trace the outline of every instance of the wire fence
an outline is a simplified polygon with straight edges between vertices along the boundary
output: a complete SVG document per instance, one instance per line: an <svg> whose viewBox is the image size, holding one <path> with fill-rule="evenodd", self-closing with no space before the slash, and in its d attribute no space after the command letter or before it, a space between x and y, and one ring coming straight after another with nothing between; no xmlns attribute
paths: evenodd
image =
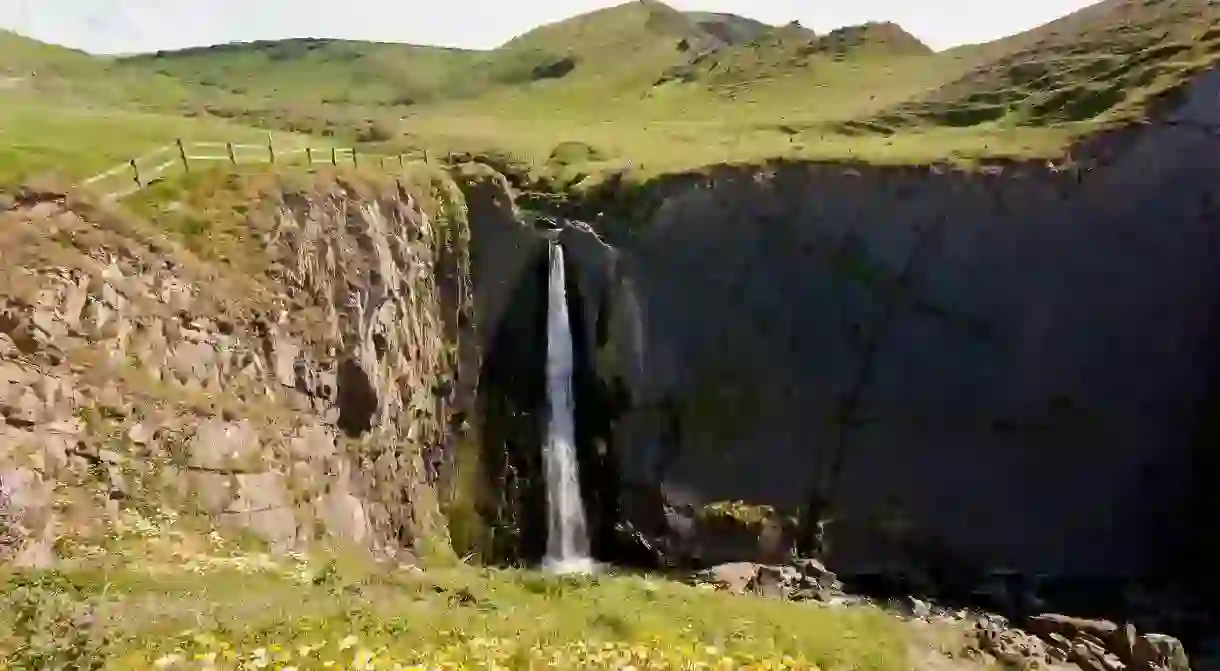
<svg viewBox="0 0 1220 671"><path fill-rule="evenodd" d="M421 160L426 163L432 160L427 150L404 154L365 154L352 147L345 148L333 147L318 148L307 146L277 147L269 134L266 144L246 144L226 142L185 142L181 140L159 147L83 180L78 186L102 194L104 198L116 200L129 196L175 173L187 174L202 164L227 163L231 165L275 165L282 164L321 165L350 165L354 167L403 168L408 162Z"/></svg>

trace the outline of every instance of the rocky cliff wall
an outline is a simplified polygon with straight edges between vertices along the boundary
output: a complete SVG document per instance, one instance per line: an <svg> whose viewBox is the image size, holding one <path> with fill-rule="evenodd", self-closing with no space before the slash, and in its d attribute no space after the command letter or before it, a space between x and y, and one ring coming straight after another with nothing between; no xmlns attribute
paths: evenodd
<svg viewBox="0 0 1220 671"><path fill-rule="evenodd" d="M0 513L7 558L26 564L47 564L64 540L96 533L125 508L166 508L203 514L219 525L250 530L282 550L325 539L387 552L415 549L425 539L449 542L436 486L437 468L455 437L453 418L473 386L458 359L471 361L473 341L465 205L446 177L434 173L396 186L326 179L306 186L277 184L261 189L237 227L246 257L202 259L198 245L219 244L220 232L191 237L185 245L131 214L81 203L54 193L26 193L0 216L0 244L5 262L0 275Z"/></svg>
<svg viewBox="0 0 1220 671"><path fill-rule="evenodd" d="M747 501L796 512L819 482L832 493L831 556L844 570L951 557L964 563L1060 573L1123 574L1153 571L1181 535L1195 444L1217 362L1220 285L1220 121L1220 72L1199 79L1177 109L1155 123L1111 136L1090 149L1095 161L1083 172L1030 164L970 173L921 168L777 165L765 171L727 168L662 187L665 203L639 236L623 244L621 267L641 304L644 375L634 378L635 408L618 427L616 439L627 483L663 481L671 502Z"/></svg>

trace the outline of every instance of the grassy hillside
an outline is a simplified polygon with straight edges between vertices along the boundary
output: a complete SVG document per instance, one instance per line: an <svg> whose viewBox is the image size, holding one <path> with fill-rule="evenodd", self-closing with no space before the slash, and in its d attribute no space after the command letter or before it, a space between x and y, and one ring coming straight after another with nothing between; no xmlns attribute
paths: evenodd
<svg viewBox="0 0 1220 671"><path fill-rule="evenodd" d="M998 121L1029 126L1051 126L1068 122L1089 122L1105 125L1143 117L1157 97L1215 65L1220 55L1220 6L1207 0L1107 0L1054 22L1012 37L943 54L940 60L965 68L961 75L901 104L873 121L890 130L910 125L971 126Z"/></svg>
<svg viewBox="0 0 1220 671"><path fill-rule="evenodd" d="M73 76L97 68L97 61L89 55L79 51L43 43L0 28L0 75L7 77L24 78L39 76Z"/></svg>
<svg viewBox="0 0 1220 671"><path fill-rule="evenodd" d="M583 141L593 146L598 160L582 166L565 165L569 179L625 168L648 174L724 161L753 161L768 157L849 159L893 163L945 160L968 163L987 158L1054 157L1079 137L1153 114L1156 100L1213 66L1220 55L1220 7L1205 0L1107 0L1034 30L990 43L933 53L894 24L869 24L814 37L786 28L768 30L750 42L692 56L686 63L667 68L652 86L640 87L638 95L556 106L538 91L419 110L408 117L408 129L422 136L507 148L544 163L558 141Z"/></svg>
<svg viewBox="0 0 1220 671"><path fill-rule="evenodd" d="M636 100L664 68L683 63L695 54L720 46L722 42L701 28L686 15L654 0L638 0L540 27L510 41L490 54L482 69L499 74L493 79L521 84L514 90L492 91L493 95L544 97L559 111L594 106L625 98Z"/></svg>
<svg viewBox="0 0 1220 671"><path fill-rule="evenodd" d="M10 187L35 176L53 175L68 183L91 175L178 139L186 141L231 141L237 143L265 143L268 131L209 117L189 118L180 113L193 88L172 76L122 68L114 60L40 42L6 31L0 31L0 188ZM277 132L277 144L284 146L301 144L305 139ZM324 140L312 140L313 145L325 146Z"/></svg>
<svg viewBox="0 0 1220 671"><path fill-rule="evenodd" d="M62 62L75 88L75 99L122 101L148 109L228 117L239 123L404 146L510 153L572 181L623 169L642 176L721 162L774 158L841 158L897 163L946 159L965 163L993 157L1054 156L1076 137L1146 115L1155 99L1213 65L1220 50L1220 7L1203 0L1108 0L1036 29L994 42L934 53L899 26L887 22L845 27L820 36L796 24L774 27L732 15L680 12L654 0L638 0L536 28L491 51L475 52L405 45L316 40L253 43L148 55L109 62L23 40L24 61ZM552 157L560 146L586 146L577 160Z"/></svg>
<svg viewBox="0 0 1220 671"><path fill-rule="evenodd" d="M660 3L649 0L614 7L543 26L518 37L495 50L483 52L411 45L316 39L302 39L231 44L122 58L115 69L122 72L154 73L175 78L190 89L193 104L208 101L216 108L281 109L304 111L306 107L354 108L403 107L444 99L461 98L500 87L562 79L605 92L627 83L647 83L660 66L682 62L686 53L722 44L685 15ZM716 25L726 25L729 17L721 16ZM739 32L741 19L730 30Z"/></svg>
<svg viewBox="0 0 1220 671"><path fill-rule="evenodd" d="M0 106L0 188L14 185L34 176L54 175L69 182L91 175L137 157L154 148L182 139L187 142L218 141L241 143L265 143L267 134L262 130L216 120L203 120L101 107L70 107L34 98L25 98L19 101L11 100ZM301 145L306 139L277 132L276 144L282 147ZM322 140L312 140L315 146L322 145Z"/></svg>
<svg viewBox="0 0 1220 671"><path fill-rule="evenodd" d="M108 73L171 78L183 91L173 102L159 95L159 108L213 114L246 123L314 133L386 140L385 133L366 133L363 129L381 127L424 104L475 98L477 107L490 108L505 100L541 101L550 113L602 108L608 100L636 101L664 70L727 43L714 33L725 33L735 39L761 24L731 15L686 15L654 0L633 2L539 27L491 51L479 52L408 45L309 39L234 44L136 56L119 60Z"/></svg>
<svg viewBox="0 0 1220 671"><path fill-rule="evenodd" d="M298 39L232 44L136 56L119 61L124 70L151 71L176 78L193 89L200 99L216 99L256 106L321 104L342 105L406 105L460 93L461 80L455 76L482 58L478 52L433 47L320 39Z"/></svg>
<svg viewBox="0 0 1220 671"><path fill-rule="evenodd" d="M774 27L762 22L728 13L704 12L686 12L686 16L700 29L714 36L729 45L743 44L752 41ZM808 31L811 37L814 31Z"/></svg>

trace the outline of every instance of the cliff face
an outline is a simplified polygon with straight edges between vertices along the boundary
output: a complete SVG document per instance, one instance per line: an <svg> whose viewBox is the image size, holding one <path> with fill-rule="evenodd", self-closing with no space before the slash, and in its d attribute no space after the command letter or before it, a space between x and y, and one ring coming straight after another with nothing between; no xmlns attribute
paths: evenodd
<svg viewBox="0 0 1220 671"><path fill-rule="evenodd" d="M775 558L796 540L788 516L824 497L829 559L844 572L914 568L969 583L984 568L1117 577L1158 572L1189 548L1202 509L1211 504L1206 420L1214 403L1220 319L1220 163L1214 150L1220 73L1202 77L1159 122L1099 139L1087 148L1087 170L1025 164L967 173L944 169L776 164L765 170L727 167L654 185L647 196L663 202L650 222L612 248L587 226L568 222L553 231L525 223L500 175L470 166L459 181L471 206L475 289L483 361L479 410L485 499L478 506L499 539L489 544L499 558L534 558L545 542L539 456L542 434L546 238L556 239L567 251L578 364L575 383L582 480L600 557L615 559L665 556L706 561ZM746 501L748 529L707 518L709 503Z"/></svg>
<svg viewBox="0 0 1220 671"><path fill-rule="evenodd" d="M202 514L220 525L249 529L282 550L325 538L394 554L428 539L449 542L436 488L437 468L457 432L450 424L471 381L459 378L461 354L473 345L464 203L449 181L434 175L416 189L321 181L304 189L280 185L261 194L243 225L250 258L208 261L138 220L51 194L28 194L0 216L5 265L0 276L0 510L6 558L33 565L50 562L59 540L90 536L118 517L120 507L165 508Z"/></svg>
<svg viewBox="0 0 1220 671"><path fill-rule="evenodd" d="M469 208L472 244L471 264L481 357L475 424L479 427L479 455L467 454L464 464L478 463L476 506L486 534L469 549L483 552L485 559L503 562L538 561L546 546L546 504L541 451L547 425L545 380L548 265L548 245L562 244L567 260L567 290L575 358L573 387L582 488L598 557L618 556L614 526L620 521L618 461L609 449L613 421L631 366L636 320L629 294L618 285L624 274L618 269L619 255L587 227L572 224L556 228L534 223L514 205L506 179L485 165L463 165L457 178Z"/></svg>
<svg viewBox="0 0 1220 671"><path fill-rule="evenodd" d="M616 440L627 482L663 482L671 503L742 500L795 512L818 485L831 496L831 557L850 569L950 555L966 562L1058 573L1121 574L1153 570L1179 536L1195 445L1215 367L1220 294L1220 158L1212 129L1220 126L1220 72L1199 79L1178 108L1160 122L1103 140L1093 150L1099 163L1085 173L1022 165L975 174L920 169L778 166L766 173L725 168L698 182L677 181L649 227L623 247L624 271L642 305L643 374L632 387L637 406L618 427Z"/></svg>

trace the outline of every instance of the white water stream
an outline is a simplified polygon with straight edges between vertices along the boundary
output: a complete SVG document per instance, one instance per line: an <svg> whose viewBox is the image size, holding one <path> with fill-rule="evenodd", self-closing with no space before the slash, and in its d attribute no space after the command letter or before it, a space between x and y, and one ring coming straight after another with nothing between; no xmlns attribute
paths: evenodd
<svg viewBox="0 0 1220 671"><path fill-rule="evenodd" d="M594 565L590 557L586 521L580 489L575 443L575 429L572 381L574 354L566 294L564 255L562 247L555 242L550 249L546 376L549 405L549 419L543 454L548 504L548 537L544 568L551 572L565 574L592 572Z"/></svg>

